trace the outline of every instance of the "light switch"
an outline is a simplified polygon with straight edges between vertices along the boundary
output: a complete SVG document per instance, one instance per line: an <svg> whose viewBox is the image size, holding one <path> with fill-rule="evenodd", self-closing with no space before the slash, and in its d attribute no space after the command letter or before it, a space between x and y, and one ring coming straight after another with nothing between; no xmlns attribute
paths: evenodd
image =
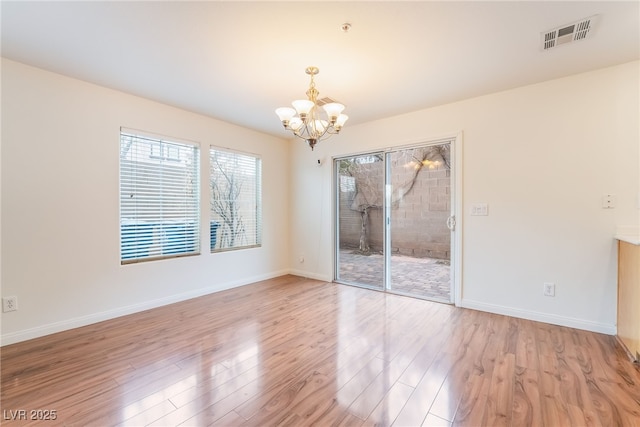
<svg viewBox="0 0 640 427"><path fill-rule="evenodd" d="M487 216L488 214L488 207L487 203L474 203L473 205L472 203L471 214L473 216Z"/></svg>
<svg viewBox="0 0 640 427"><path fill-rule="evenodd" d="M615 208L615 195L609 194L607 194L602 196L602 208L605 209L611 209Z"/></svg>

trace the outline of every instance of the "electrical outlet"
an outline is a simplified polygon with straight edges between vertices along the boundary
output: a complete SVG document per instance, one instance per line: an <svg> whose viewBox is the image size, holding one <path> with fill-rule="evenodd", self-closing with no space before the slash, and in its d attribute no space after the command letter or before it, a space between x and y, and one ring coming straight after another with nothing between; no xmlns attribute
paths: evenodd
<svg viewBox="0 0 640 427"><path fill-rule="evenodd" d="M3 312L6 312L17 311L18 307L17 301L17 297L15 296L10 296L8 297L2 297Z"/></svg>
<svg viewBox="0 0 640 427"><path fill-rule="evenodd" d="M614 209L616 204L616 196L611 194L607 194L602 196L602 208L605 209Z"/></svg>
<svg viewBox="0 0 640 427"><path fill-rule="evenodd" d="M555 297L555 285L554 283L546 282L548 283L544 283L543 294L544 296Z"/></svg>

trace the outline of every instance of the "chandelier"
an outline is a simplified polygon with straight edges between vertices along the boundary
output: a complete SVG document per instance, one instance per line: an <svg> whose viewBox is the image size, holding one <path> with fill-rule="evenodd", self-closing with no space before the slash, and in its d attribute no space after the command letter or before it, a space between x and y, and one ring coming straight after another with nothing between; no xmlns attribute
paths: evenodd
<svg viewBox="0 0 640 427"><path fill-rule="evenodd" d="M294 108L284 107L276 109L276 113L279 117L285 129L292 131L294 135L307 141L312 150L318 141L326 139L330 136L339 132L349 116L342 114L345 106L336 102L318 103L317 97L319 92L315 87L314 76L319 73L319 68L311 66L305 69L306 74L310 75L310 85L306 93L308 100L296 100L292 102ZM322 106L327 118L321 118L318 106Z"/></svg>

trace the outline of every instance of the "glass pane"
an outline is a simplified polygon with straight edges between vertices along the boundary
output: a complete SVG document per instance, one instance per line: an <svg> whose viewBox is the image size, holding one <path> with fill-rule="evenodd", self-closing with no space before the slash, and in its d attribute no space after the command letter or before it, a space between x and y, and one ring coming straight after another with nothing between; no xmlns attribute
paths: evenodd
<svg viewBox="0 0 640 427"><path fill-rule="evenodd" d="M210 247L211 251L235 249L258 246L261 244L261 160L253 155L225 151L210 147Z"/></svg>
<svg viewBox="0 0 640 427"><path fill-rule="evenodd" d="M450 258L451 250L451 233L447 226L447 220L451 214L451 192L450 143L403 150L387 154L391 187L390 226L390 290L423 298L446 302L451 302Z"/></svg>
<svg viewBox="0 0 640 427"><path fill-rule="evenodd" d="M383 218L384 184L384 158L382 154L372 154L336 160L338 209L338 248L336 280L343 282L383 289L384 285L384 272L385 264L383 248L384 235Z"/></svg>

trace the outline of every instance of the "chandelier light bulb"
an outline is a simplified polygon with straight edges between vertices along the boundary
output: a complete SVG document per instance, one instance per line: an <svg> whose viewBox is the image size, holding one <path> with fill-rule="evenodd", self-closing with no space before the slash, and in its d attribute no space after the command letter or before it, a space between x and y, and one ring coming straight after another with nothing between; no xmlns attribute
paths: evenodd
<svg viewBox="0 0 640 427"><path fill-rule="evenodd" d="M341 128L348 119L349 118L348 116L344 114L340 114L337 118L336 123L335 121L335 126L337 129Z"/></svg>
<svg viewBox="0 0 640 427"><path fill-rule="evenodd" d="M341 104L333 102L334 103L329 103L324 105L323 108L327 114L328 117L330 122L334 123L338 117L342 112L344 110L345 106Z"/></svg>
<svg viewBox="0 0 640 427"><path fill-rule="evenodd" d="M309 100L297 100L292 102L292 104L295 109L300 116L304 121L304 116L306 116L311 110L315 105L313 101Z"/></svg>
<svg viewBox="0 0 640 427"><path fill-rule="evenodd" d="M283 107L276 109L276 113L282 122L286 121L289 122L295 116L296 112L293 108L287 107Z"/></svg>
<svg viewBox="0 0 640 427"><path fill-rule="evenodd" d="M324 120L314 120L313 123L313 128L315 132L315 133L318 137L320 136L324 133L328 126L328 122Z"/></svg>

